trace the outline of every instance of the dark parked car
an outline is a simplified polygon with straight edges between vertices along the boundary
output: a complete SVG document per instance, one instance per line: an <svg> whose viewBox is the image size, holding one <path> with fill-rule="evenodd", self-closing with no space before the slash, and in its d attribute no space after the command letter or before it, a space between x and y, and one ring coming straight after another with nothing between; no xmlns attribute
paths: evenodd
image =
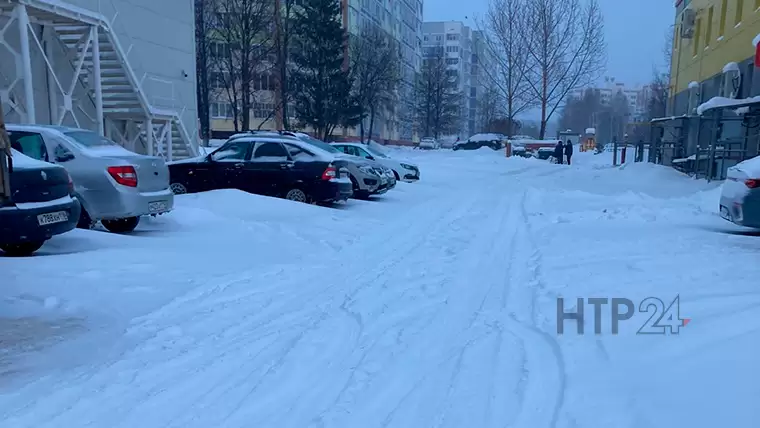
<svg viewBox="0 0 760 428"><path fill-rule="evenodd" d="M504 148L504 143L505 137L499 134L492 134L488 133L486 134L476 134L472 136L465 141L460 141L455 143L453 150L476 150L484 147L488 147L494 150L500 150Z"/></svg>
<svg viewBox="0 0 760 428"><path fill-rule="evenodd" d="M77 199L70 197L73 193L73 184L67 172L63 167L35 160L13 150L9 164L11 197L4 205L0 206L0 249L10 256L29 256L42 247L45 241L56 235L62 234L75 228L79 219L81 206Z"/></svg>
<svg viewBox="0 0 760 428"><path fill-rule="evenodd" d="M352 186L344 160L291 136L260 136L254 135L232 138L208 156L169 163L171 187L175 194L191 193L219 189L237 189L251 193L310 203L325 203L348 200L353 194Z"/></svg>

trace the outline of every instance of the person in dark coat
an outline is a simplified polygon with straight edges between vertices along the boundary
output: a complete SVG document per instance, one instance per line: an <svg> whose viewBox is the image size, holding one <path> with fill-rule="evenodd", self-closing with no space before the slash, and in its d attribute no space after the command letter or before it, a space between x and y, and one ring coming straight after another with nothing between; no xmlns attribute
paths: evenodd
<svg viewBox="0 0 760 428"><path fill-rule="evenodd" d="M563 164L563 143L560 139L555 147L554 154L557 164Z"/></svg>
<svg viewBox="0 0 760 428"><path fill-rule="evenodd" d="M573 146L572 141L568 139L565 145L564 149L564 153L567 159L567 164L570 165L571 163L571 158L573 154Z"/></svg>

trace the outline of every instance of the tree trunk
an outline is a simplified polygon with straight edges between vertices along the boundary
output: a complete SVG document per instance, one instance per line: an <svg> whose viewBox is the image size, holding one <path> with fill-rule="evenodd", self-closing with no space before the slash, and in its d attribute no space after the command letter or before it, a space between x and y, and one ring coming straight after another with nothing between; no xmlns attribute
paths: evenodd
<svg viewBox="0 0 760 428"><path fill-rule="evenodd" d="M197 75L196 89L197 95L197 105L199 120L200 134L204 146L207 146L210 138L210 103L208 73L208 60L207 39L205 17L205 13L206 9L205 0L195 0L195 7L196 33L196 57L197 63L196 67Z"/></svg>
<svg viewBox="0 0 760 428"><path fill-rule="evenodd" d="M374 122L375 114L375 108L374 104L370 106L370 119L369 130L368 141L373 139L373 135Z"/></svg>
<svg viewBox="0 0 760 428"><path fill-rule="evenodd" d="M363 117L359 124L360 130L360 137L362 144L364 141L365 130L364 127L364 119Z"/></svg>

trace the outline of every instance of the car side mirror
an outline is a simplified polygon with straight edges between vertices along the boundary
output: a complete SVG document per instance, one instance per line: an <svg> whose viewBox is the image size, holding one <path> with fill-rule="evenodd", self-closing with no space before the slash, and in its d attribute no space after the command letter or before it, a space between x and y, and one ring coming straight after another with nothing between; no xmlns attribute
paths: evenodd
<svg viewBox="0 0 760 428"><path fill-rule="evenodd" d="M73 154L71 153L64 153L55 156L55 161L58 162L66 162L74 159L75 158Z"/></svg>

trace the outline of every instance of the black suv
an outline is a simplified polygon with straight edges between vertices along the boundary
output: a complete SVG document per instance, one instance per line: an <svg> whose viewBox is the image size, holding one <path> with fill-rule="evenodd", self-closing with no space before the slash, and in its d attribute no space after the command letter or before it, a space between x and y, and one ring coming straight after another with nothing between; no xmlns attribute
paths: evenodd
<svg viewBox="0 0 760 428"><path fill-rule="evenodd" d="M4 202L0 201L0 248L8 256L27 256L33 254L51 237L74 229L79 219L81 207L79 201L71 196L73 192L73 185L67 172L63 167L34 160L14 150L9 162L9 170L11 198Z"/></svg>
<svg viewBox="0 0 760 428"><path fill-rule="evenodd" d="M323 150L305 143L298 138L286 135L258 135L252 134L234 137L205 157L178 161L169 163L171 189L176 194L191 193L219 189L237 189L251 193L310 203L327 203L346 200L352 196L353 192L345 161Z"/></svg>

